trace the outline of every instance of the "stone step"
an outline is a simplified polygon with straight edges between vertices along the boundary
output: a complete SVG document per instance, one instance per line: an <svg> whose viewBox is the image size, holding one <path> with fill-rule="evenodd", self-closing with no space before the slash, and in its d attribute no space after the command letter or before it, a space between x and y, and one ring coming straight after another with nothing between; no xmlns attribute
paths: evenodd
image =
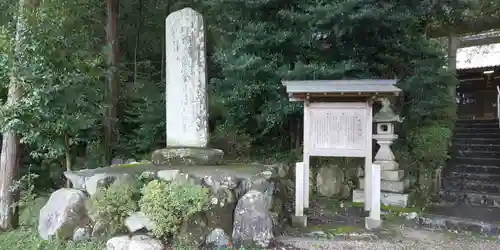
<svg viewBox="0 0 500 250"><path fill-rule="evenodd" d="M485 158L477 157L479 158L467 157L456 157L451 159L451 162L455 164L462 164L473 165L492 166L500 166L500 158Z"/></svg>
<svg viewBox="0 0 500 250"><path fill-rule="evenodd" d="M491 194L476 192L469 192L461 190L443 189L439 191L439 197L440 203L446 205L450 204L452 205L465 204L475 206L500 207L500 194Z"/></svg>
<svg viewBox="0 0 500 250"><path fill-rule="evenodd" d="M409 198L409 194L395 193L381 191L381 203L388 206L405 207L409 206L408 205ZM364 191L360 189L355 189L354 191L353 189L353 194L352 201L358 203L364 203Z"/></svg>
<svg viewBox="0 0 500 250"><path fill-rule="evenodd" d="M467 127L463 128L458 127L460 128L455 128L454 132L456 133L454 134L461 133L500 133L500 128L496 127L495 128L489 127Z"/></svg>
<svg viewBox="0 0 500 250"><path fill-rule="evenodd" d="M458 120L455 125L455 128L499 128L499 125L498 120Z"/></svg>
<svg viewBox="0 0 500 250"><path fill-rule="evenodd" d="M456 122L457 124L472 123L498 123L498 119L494 118L496 119L457 119Z"/></svg>
<svg viewBox="0 0 500 250"><path fill-rule="evenodd" d="M449 172L451 173L447 173L447 176L445 176L445 179L453 180L466 181L472 180L473 181L479 181L489 183L500 183L500 174L492 174L472 173L471 173Z"/></svg>
<svg viewBox="0 0 500 250"><path fill-rule="evenodd" d="M464 150L454 150L452 154L452 158L457 157L476 158L500 158L500 151L482 151Z"/></svg>
<svg viewBox="0 0 500 250"><path fill-rule="evenodd" d="M494 152L500 152L500 144L498 145L483 144L463 143L455 143L453 146L452 151L475 151Z"/></svg>
<svg viewBox="0 0 500 250"><path fill-rule="evenodd" d="M410 218L421 227L434 230L451 231L456 231L461 232L466 231L478 233L482 235L497 237L500 225L495 222L500 221L500 208L480 207L463 204L464 205L443 205L435 204L426 208L425 212L419 215L415 218Z"/></svg>
<svg viewBox="0 0 500 250"><path fill-rule="evenodd" d="M489 132L491 133L483 132L457 132L454 134L454 138L481 138L496 139L500 139L500 133L496 132Z"/></svg>
<svg viewBox="0 0 500 250"><path fill-rule="evenodd" d="M472 192L493 193L500 193L500 184L489 182L473 180L468 180L452 179L444 178L442 184L444 189L451 190L458 190L468 192Z"/></svg>
<svg viewBox="0 0 500 250"><path fill-rule="evenodd" d="M492 146L500 146L500 139L494 138L453 138L453 144L463 144L467 145L474 144L480 144Z"/></svg>
<svg viewBox="0 0 500 250"><path fill-rule="evenodd" d="M463 173L468 173L487 174L491 174L500 175L500 167L496 166L480 165L460 164L452 166L451 166L447 169L449 169L454 172Z"/></svg>

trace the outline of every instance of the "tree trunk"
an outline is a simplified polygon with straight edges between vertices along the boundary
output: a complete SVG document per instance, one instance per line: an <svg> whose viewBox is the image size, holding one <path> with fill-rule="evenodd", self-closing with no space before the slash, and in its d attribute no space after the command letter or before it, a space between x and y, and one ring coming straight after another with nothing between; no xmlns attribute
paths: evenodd
<svg viewBox="0 0 500 250"><path fill-rule="evenodd" d="M68 171L72 171L72 166L71 151L71 147L70 138L67 134L65 137L65 160L66 170ZM67 179L66 182L66 186L67 188L71 188L71 183L69 179Z"/></svg>
<svg viewBox="0 0 500 250"><path fill-rule="evenodd" d="M118 133L116 124L118 119L117 114L117 108L119 100L119 76L118 72L119 62L119 50L117 36L117 26L118 0L106 0L107 25L106 29L106 42L109 48L108 55L107 53L108 73L107 103L108 107L104 119L104 135L105 157L107 164L111 163L112 155L112 151L116 142Z"/></svg>
<svg viewBox="0 0 500 250"><path fill-rule="evenodd" d="M16 178L19 167L19 138L12 132L8 132L3 134L0 168L0 228L4 230L12 229L13 224L13 195L10 188ZM8 99L11 99L10 94Z"/></svg>
<svg viewBox="0 0 500 250"><path fill-rule="evenodd" d="M13 211L14 196L10 189L14 181L17 177L20 163L20 141L18 136L12 131L8 131L3 134L1 155L0 156L0 229L7 230L12 229L14 220ZM21 99L22 93L22 86L19 85L19 69L15 69L20 65L15 64L9 83L7 100L5 104L7 107L15 105ZM16 34L15 38L14 51L16 59L19 58L22 52L21 45L23 38L23 30L25 29L25 25L21 17L24 13L24 0L20 0L16 28Z"/></svg>

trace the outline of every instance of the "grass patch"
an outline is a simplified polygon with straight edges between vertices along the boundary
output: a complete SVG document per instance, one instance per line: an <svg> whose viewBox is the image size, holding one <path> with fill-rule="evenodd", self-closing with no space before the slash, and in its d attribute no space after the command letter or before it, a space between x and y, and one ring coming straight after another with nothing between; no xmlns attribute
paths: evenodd
<svg viewBox="0 0 500 250"><path fill-rule="evenodd" d="M19 220L21 227L15 230L6 232L0 232L0 249L5 250L83 250L96 250L105 248L105 243L96 241L78 242L61 242L54 240L46 241L41 239L38 233L37 228L39 212L48 199L48 195L43 195L30 201L21 208Z"/></svg>
<svg viewBox="0 0 500 250"><path fill-rule="evenodd" d="M418 213L422 212L422 208L418 207L401 207L385 205L381 204L381 210L384 211L394 212L403 213L409 213L414 212ZM364 208L364 203L360 202L345 202L345 205L351 207L360 208Z"/></svg>
<svg viewBox="0 0 500 250"><path fill-rule="evenodd" d="M21 228L16 230L8 232L0 232L0 248L3 249L16 250L14 249L31 250L91 250L102 249L106 246L104 242L91 241L85 242L59 242L54 240L50 241L45 241L40 238L36 230L32 228Z"/></svg>

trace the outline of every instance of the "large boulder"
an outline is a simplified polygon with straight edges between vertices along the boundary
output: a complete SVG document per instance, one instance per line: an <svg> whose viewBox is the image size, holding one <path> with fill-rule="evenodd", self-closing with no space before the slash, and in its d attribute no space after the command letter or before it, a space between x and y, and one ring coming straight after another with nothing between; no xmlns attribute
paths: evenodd
<svg viewBox="0 0 500 250"><path fill-rule="evenodd" d="M344 173L341 168L335 165L330 165L328 166L324 166L320 168L316 176L317 190L319 194L326 197L330 197L340 195L343 190Z"/></svg>
<svg viewBox="0 0 500 250"><path fill-rule="evenodd" d="M202 217L185 225L183 229L188 236L186 240L197 244L212 233L221 236L220 229L229 237L235 233L239 239L251 238L251 241L261 242L260 236L252 236L252 232L245 232L246 228L252 227L251 216L244 214L240 216L235 215L235 211L251 210L251 214L257 214L256 223L262 224L254 230L264 231L267 239L272 236L268 229L272 230L274 224L274 235L279 235L283 225L289 220L289 216L293 211L293 191L295 186L293 182L293 168L284 164L269 165L255 164L207 165L202 166L185 164L181 166L167 165L157 165L147 163L143 164L121 165L95 169L87 169L64 173L68 176L74 177L72 181L79 183L84 182L81 186L92 194L100 187L105 187L119 182L128 180L141 181L155 179L195 185L201 185L211 190L212 200L212 206L210 210L203 213ZM145 216L137 213L127 218L126 225L130 232L141 232L151 231L154 226ZM92 235L94 237L101 236L106 223L94 220ZM259 201L248 200L248 194L259 193ZM259 208L252 208L252 202L265 203ZM273 225L265 224L270 216ZM234 225L238 225L237 230L233 230ZM242 203L237 210L238 203ZM265 225L266 229L261 228Z"/></svg>
<svg viewBox="0 0 500 250"><path fill-rule="evenodd" d="M207 236L206 241L206 243L208 247L221 248L226 248L230 246L230 239L223 229L217 228L216 228Z"/></svg>
<svg viewBox="0 0 500 250"><path fill-rule="evenodd" d="M180 170L178 169L170 169L168 170L161 170L157 172L157 176L160 180L167 181L172 181L176 179L180 172Z"/></svg>
<svg viewBox="0 0 500 250"><path fill-rule="evenodd" d="M68 239L72 238L77 228L81 227L85 227L88 222L87 209L86 211L85 203L88 198L84 192L74 189L64 188L56 191L51 195L47 203L42 208L40 212L38 228L39 235L46 240L56 237L59 239Z"/></svg>
<svg viewBox="0 0 500 250"><path fill-rule="evenodd" d="M264 194L266 201L268 207L271 207L272 203L274 189L273 174L270 170L266 170L258 173L247 179L243 179L240 184L236 191L237 197L240 198L250 190L255 190L260 192Z"/></svg>
<svg viewBox="0 0 500 250"><path fill-rule="evenodd" d="M211 209L206 213L207 219L208 227L212 229L217 228L224 230L226 234L232 234L233 224L232 217L236 206L237 200L234 190L238 185L238 180L234 176L226 175L208 175L203 178L203 184L211 190L213 196L212 199Z"/></svg>
<svg viewBox="0 0 500 250"><path fill-rule="evenodd" d="M88 227L82 227L78 228L74 231L73 238L72 238L74 242L79 241L85 241L90 239L91 237L92 230L91 230L90 226L86 226Z"/></svg>
<svg viewBox="0 0 500 250"><path fill-rule="evenodd" d="M123 164L117 164L106 167L91 169L85 169L73 171L65 171L64 176L73 184L73 188L82 190L87 191L87 185L91 185L88 187L91 193L96 190L99 185L108 185L112 183L116 178L120 178L120 176L128 175L134 178L139 178L143 173L147 176L152 174L155 176L157 171L159 170L158 167L148 162L143 163Z"/></svg>
<svg viewBox="0 0 500 250"><path fill-rule="evenodd" d="M98 190L100 188L106 188L113 184L119 185L120 184L133 183L136 181L134 177L126 173L99 173L87 179L85 183L85 188L87 192L90 196L94 195Z"/></svg>
<svg viewBox="0 0 500 250"><path fill-rule="evenodd" d="M85 190L85 183L88 178L87 176L80 174L85 170L80 170L82 171L65 171L64 174L65 178L69 180L71 182L72 186L74 189Z"/></svg>
<svg viewBox="0 0 500 250"><path fill-rule="evenodd" d="M106 246L107 250L163 250L164 247L161 241L145 235L136 235L131 237L129 236L121 236L112 238L106 242Z"/></svg>
<svg viewBox="0 0 500 250"><path fill-rule="evenodd" d="M151 220L145 215L141 212L135 212L125 219L125 224L129 232L133 233L142 230L140 229L145 229L148 231L153 231L156 227L156 226L155 222Z"/></svg>
<svg viewBox="0 0 500 250"><path fill-rule="evenodd" d="M234 213L234 224L232 236L233 242L233 246L238 248L243 247L253 247L264 248L268 246L273 237L273 224L271 216L269 212L268 202L265 195L263 193L256 190L250 190L239 200Z"/></svg>

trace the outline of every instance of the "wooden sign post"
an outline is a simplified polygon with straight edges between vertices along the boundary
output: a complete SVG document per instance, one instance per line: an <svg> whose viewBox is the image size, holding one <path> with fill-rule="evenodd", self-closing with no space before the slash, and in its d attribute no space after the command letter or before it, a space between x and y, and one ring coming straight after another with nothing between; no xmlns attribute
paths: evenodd
<svg viewBox="0 0 500 250"><path fill-rule="evenodd" d="M395 80L341 80L337 81L284 81L282 85L285 85L291 101L302 101L304 105L303 162L296 163L295 222L306 227L307 219L304 215L304 208L309 208L310 176L310 156L335 157L356 157L365 158L365 175L364 182L365 210L370 211L370 218L380 221L380 197L380 181L380 168L372 172L372 100L377 97L398 95L401 90L394 86ZM378 172L378 182L372 177L377 177ZM374 191L373 184L378 187ZM373 196L376 200L372 201Z"/></svg>

